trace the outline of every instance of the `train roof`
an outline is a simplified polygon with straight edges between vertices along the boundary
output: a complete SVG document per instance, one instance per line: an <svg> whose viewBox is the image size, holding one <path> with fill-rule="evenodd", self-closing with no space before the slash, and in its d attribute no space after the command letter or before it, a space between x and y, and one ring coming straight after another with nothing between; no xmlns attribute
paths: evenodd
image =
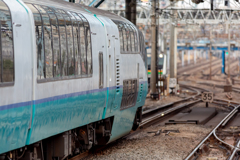
<svg viewBox="0 0 240 160"><path fill-rule="evenodd" d="M23 2L37 4L41 5L50 6L63 9L66 10L88 14L94 14L98 16L108 17L109 18L113 20L123 21L128 23L130 22L126 19L113 13L111 13L107 11L84 5L83 5L76 3L72 3L64 1L58 0L23 0Z"/></svg>

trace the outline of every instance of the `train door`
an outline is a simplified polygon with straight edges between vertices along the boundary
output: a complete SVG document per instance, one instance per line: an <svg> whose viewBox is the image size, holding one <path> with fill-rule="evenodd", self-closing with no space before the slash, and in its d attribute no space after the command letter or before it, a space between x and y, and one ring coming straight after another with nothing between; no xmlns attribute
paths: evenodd
<svg viewBox="0 0 240 160"><path fill-rule="evenodd" d="M107 61L108 65L107 69L108 71L108 77L107 81L108 85L108 105L111 110L112 107L114 102L116 91L115 86L116 88L115 81L116 81L115 76L116 75L115 70L115 38L116 35L115 34L110 32L111 33L108 33L108 51ZM111 29L112 31L112 28Z"/></svg>
<svg viewBox="0 0 240 160"><path fill-rule="evenodd" d="M99 21L100 20L104 23L106 38L106 49L107 55L106 53L106 58L104 58L104 63L106 67L106 76L103 76L106 78L107 96L106 106L103 115L103 119L104 117L105 119L106 113L108 117L110 111L111 113L112 107L114 104L115 97L116 93L116 71L115 73L116 67L116 61L115 63L116 57L116 53L117 55L116 48L117 47L115 41L115 40L117 36L118 32L116 27L113 22L109 19L104 19L106 18L99 17Z"/></svg>
<svg viewBox="0 0 240 160"><path fill-rule="evenodd" d="M117 38L116 36L114 40L115 46L114 50L115 60L115 87L116 85L115 95L114 102L111 108L111 113L114 108L118 108L120 107L121 99L122 96L120 90L120 77L121 79L120 74L120 44L118 36Z"/></svg>

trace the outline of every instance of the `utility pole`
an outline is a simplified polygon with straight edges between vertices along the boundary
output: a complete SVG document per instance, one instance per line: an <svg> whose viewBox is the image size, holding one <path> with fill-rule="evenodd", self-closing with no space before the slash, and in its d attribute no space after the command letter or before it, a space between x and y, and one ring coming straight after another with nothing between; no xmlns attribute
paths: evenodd
<svg viewBox="0 0 240 160"><path fill-rule="evenodd" d="M177 65L176 60L177 56L176 55L177 51L177 47L176 43L177 41L176 28L174 22L174 17L172 17L171 20L170 38L170 78L177 78ZM172 15L175 15L176 11L174 10L172 10Z"/></svg>
<svg viewBox="0 0 240 160"><path fill-rule="evenodd" d="M230 53L231 55L230 50L231 52L230 46L231 48L230 43L230 24L228 24L228 78L230 83Z"/></svg>
<svg viewBox="0 0 240 160"><path fill-rule="evenodd" d="M212 78L212 50L210 48L210 69L209 80L213 79ZM210 47L212 47L212 46L210 42Z"/></svg>
<svg viewBox="0 0 240 160"><path fill-rule="evenodd" d="M211 81L212 77L212 28L210 31L210 46L209 44L210 48L210 55L209 53L210 59L210 71L209 78Z"/></svg>
<svg viewBox="0 0 240 160"><path fill-rule="evenodd" d="M196 55L197 57L196 53L197 55L196 50L196 43L194 43L194 64L196 64L196 57L197 59Z"/></svg>
<svg viewBox="0 0 240 160"><path fill-rule="evenodd" d="M157 0L153 0L152 7L151 24L151 31L152 29L151 36L152 40L151 41L151 48L152 46L151 53L151 79L150 83L151 93L151 98L155 99L159 98L159 94L157 88L158 71L157 60L157 27L158 27L157 23L157 19L158 17L156 11L157 6L158 8L158 4Z"/></svg>
<svg viewBox="0 0 240 160"><path fill-rule="evenodd" d="M125 0L125 7L126 5L125 10L126 19L127 19L132 22L132 23L136 25L136 19L137 5L136 0Z"/></svg>
<svg viewBox="0 0 240 160"><path fill-rule="evenodd" d="M239 49L239 42L238 44L237 49L237 53L238 57L237 55L238 59L238 79L239 77L240 66L240 62Z"/></svg>

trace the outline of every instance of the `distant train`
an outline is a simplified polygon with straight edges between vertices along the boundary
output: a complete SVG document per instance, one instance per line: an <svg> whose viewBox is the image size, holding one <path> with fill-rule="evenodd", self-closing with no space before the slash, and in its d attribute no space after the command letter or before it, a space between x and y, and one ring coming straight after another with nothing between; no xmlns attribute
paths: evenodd
<svg viewBox="0 0 240 160"><path fill-rule="evenodd" d="M89 7L57 0L0 0L0 25L1 29L0 36L0 122L0 160L10 159L15 160L63 160L89 149L94 146L107 144L129 133L132 129L136 129L141 121L142 107L144 105L147 92L147 61L142 33L130 22L123 18L105 11Z"/></svg>
<svg viewBox="0 0 240 160"><path fill-rule="evenodd" d="M157 58L158 73L159 79L161 74L161 76L166 76L167 60L167 56L164 54L161 53L157 55L158 59ZM151 48L147 48L146 50L147 54L147 61L148 77L148 83L150 86L151 70Z"/></svg>

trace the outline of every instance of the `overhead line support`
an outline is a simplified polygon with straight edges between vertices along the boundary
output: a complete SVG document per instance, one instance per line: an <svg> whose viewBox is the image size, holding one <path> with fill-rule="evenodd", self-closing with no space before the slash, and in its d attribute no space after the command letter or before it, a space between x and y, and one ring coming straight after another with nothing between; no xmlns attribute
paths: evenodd
<svg viewBox="0 0 240 160"><path fill-rule="evenodd" d="M158 25L157 21L159 18L157 13L156 15L156 10L159 6L158 0L153 0L152 7L151 24L151 39L152 37L151 44L151 48L152 46L151 53L151 73L150 86L151 98L155 99L159 98L159 93L157 89L158 71L157 58L158 60L157 47L157 40L158 42L157 33Z"/></svg>

